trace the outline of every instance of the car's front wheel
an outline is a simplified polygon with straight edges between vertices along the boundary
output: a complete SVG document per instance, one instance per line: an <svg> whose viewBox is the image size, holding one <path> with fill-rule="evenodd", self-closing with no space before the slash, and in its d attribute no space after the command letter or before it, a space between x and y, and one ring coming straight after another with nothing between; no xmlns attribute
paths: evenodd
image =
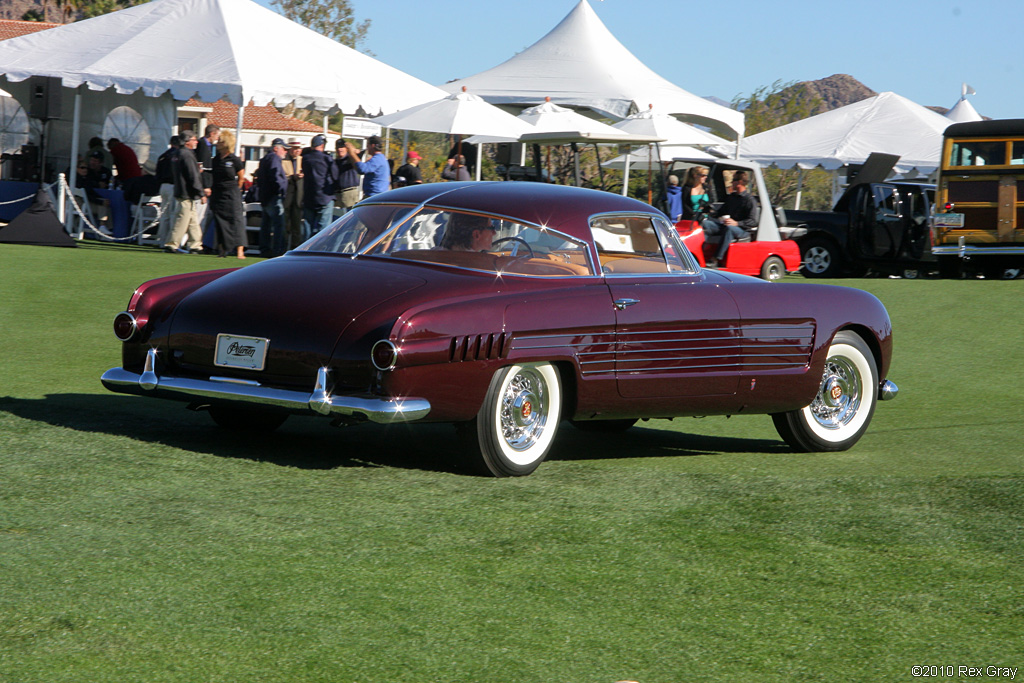
<svg viewBox="0 0 1024 683"><path fill-rule="evenodd" d="M481 473L499 477L529 475L543 462L553 443L560 419L562 396L558 370L548 362L508 366L498 370L493 377L481 409L475 419L464 432L472 462Z"/></svg>
<svg viewBox="0 0 1024 683"><path fill-rule="evenodd" d="M830 347L818 392L813 401L802 409L772 415L774 423L779 435L796 451L803 452L846 450L854 445L865 432L871 420L877 399L878 375L874 357L864 340L853 332L841 331L835 337Z"/></svg>

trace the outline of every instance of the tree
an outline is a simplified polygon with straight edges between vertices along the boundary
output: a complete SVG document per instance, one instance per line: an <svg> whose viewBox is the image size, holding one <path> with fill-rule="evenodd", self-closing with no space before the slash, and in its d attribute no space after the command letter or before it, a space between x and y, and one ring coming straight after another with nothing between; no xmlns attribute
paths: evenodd
<svg viewBox="0 0 1024 683"><path fill-rule="evenodd" d="M368 19L356 24L350 0L273 0L273 4L278 8L285 17L335 40L345 45L372 55L371 51L361 48L366 39L372 21Z"/></svg>
<svg viewBox="0 0 1024 683"><path fill-rule="evenodd" d="M117 10L149 2L149 0L43 0L41 10L34 9L27 12L21 19L28 21L50 21L58 23L67 23L99 16Z"/></svg>
<svg viewBox="0 0 1024 683"><path fill-rule="evenodd" d="M732 102L733 108L744 111L746 135L752 135L806 118L819 111L822 104L821 98L811 95L803 84L775 82L769 86L761 87L746 97L738 96ZM798 188L802 191L801 209L831 209L831 184L829 174L821 169L804 170L802 184L800 179L801 170L797 168L787 169L768 168L763 172L773 206L787 206L793 208Z"/></svg>

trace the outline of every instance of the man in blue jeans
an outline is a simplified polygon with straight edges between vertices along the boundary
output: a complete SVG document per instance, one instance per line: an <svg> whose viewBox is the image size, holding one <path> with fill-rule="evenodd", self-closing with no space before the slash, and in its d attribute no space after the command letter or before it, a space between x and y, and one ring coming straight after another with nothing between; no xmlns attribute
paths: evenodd
<svg viewBox="0 0 1024 683"><path fill-rule="evenodd" d="M284 200L288 185L288 181L281 162L287 153L285 141L276 137L272 142L272 149L260 162L256 175L262 215L259 247L261 256L271 258L283 254L286 248L286 234L284 216Z"/></svg>
<svg viewBox="0 0 1024 683"><path fill-rule="evenodd" d="M310 234L314 235L332 223L337 177L337 171L332 159L324 150L326 138L322 133L313 137L310 148L305 149L302 154L302 163L304 178L303 216L310 229Z"/></svg>
<svg viewBox="0 0 1024 683"><path fill-rule="evenodd" d="M760 211L756 201L747 190L748 182L746 171L737 171L733 177L730 186L730 193L712 219L706 220L702 224L707 235L712 236L721 235L721 240L714 259L707 260L706 265L710 268L717 268L720 261L724 259L732 242L739 240L749 235L751 231L759 226Z"/></svg>

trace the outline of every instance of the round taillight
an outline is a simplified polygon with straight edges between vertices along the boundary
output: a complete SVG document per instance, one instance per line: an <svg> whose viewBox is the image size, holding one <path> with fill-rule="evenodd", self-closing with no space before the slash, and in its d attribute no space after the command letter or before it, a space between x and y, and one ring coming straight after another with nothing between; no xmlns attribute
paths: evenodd
<svg viewBox="0 0 1024 683"><path fill-rule="evenodd" d="M122 312L115 317L114 322L114 332L116 337L122 341L127 341L132 338L138 329L137 322L134 316L127 312Z"/></svg>
<svg viewBox="0 0 1024 683"><path fill-rule="evenodd" d="M385 371L393 369L397 363L398 351L396 346L390 340L380 340L373 345L371 352L371 360L373 364L378 370Z"/></svg>
<svg viewBox="0 0 1024 683"><path fill-rule="evenodd" d="M944 206L944 211L947 212L952 212L954 208L954 204L949 202L946 202Z"/></svg>

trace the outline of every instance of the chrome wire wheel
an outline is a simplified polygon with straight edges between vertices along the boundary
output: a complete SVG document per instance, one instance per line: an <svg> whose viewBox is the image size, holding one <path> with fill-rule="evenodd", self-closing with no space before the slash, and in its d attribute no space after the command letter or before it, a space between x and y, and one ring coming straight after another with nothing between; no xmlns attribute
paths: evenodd
<svg viewBox="0 0 1024 683"><path fill-rule="evenodd" d="M521 476L531 473L543 462L554 440L561 414L561 385L557 369L549 363L525 363L499 369L493 377L485 399L475 421L474 440L469 446L477 469L494 476Z"/></svg>
<svg viewBox="0 0 1024 683"><path fill-rule="evenodd" d="M848 425L857 418L863 391L863 378L857 366L849 358L842 356L834 356L827 359L818 395L807 409L816 423L826 430L836 430Z"/></svg>
<svg viewBox="0 0 1024 683"><path fill-rule="evenodd" d="M777 430L786 442L796 450L805 452L846 450L858 441L866 430L871 420L877 399L879 380L874 356L864 340L854 332L842 331L837 333L828 351L818 390L811 403L804 408L772 415Z"/></svg>
<svg viewBox="0 0 1024 683"><path fill-rule="evenodd" d="M536 368L522 367L508 377L504 384L499 416L501 435L507 445L516 453L527 453L543 436L549 413L549 392L542 376ZM523 459L512 459L517 464L524 464Z"/></svg>

